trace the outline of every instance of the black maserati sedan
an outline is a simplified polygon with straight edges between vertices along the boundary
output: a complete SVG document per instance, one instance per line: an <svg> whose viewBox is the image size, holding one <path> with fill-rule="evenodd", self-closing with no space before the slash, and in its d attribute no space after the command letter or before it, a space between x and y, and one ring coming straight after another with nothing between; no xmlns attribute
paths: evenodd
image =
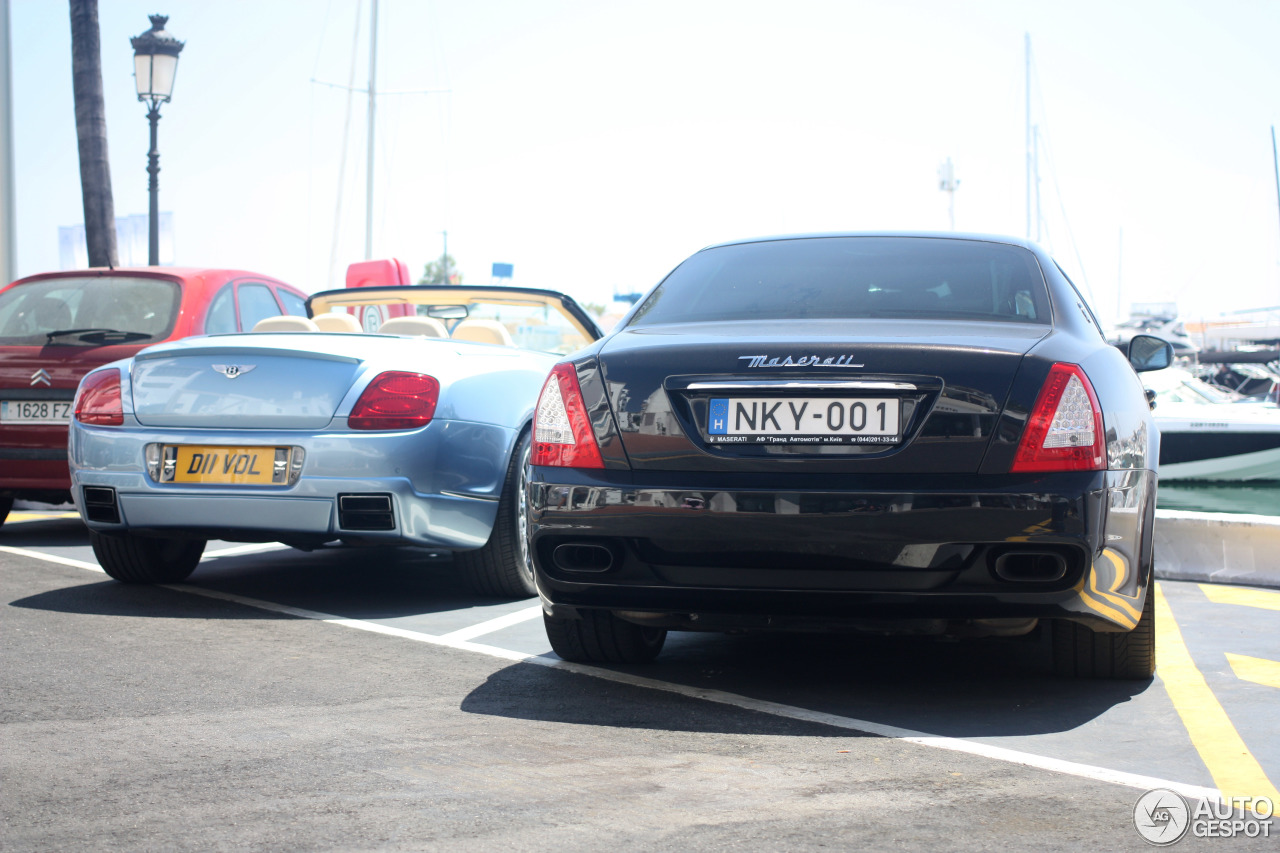
<svg viewBox="0 0 1280 853"><path fill-rule="evenodd" d="M539 398L522 520L550 641L557 655L571 661L641 663L657 656L669 631L852 631L976 637L1051 631L1056 671L1065 675L1145 679L1154 671L1153 532L1159 437L1138 372L1168 366L1173 351L1164 340L1139 334L1122 350L1108 344L1084 297L1043 248L1018 239L975 235L849 233L777 237L716 244L689 257L640 300L612 333L556 365Z"/></svg>

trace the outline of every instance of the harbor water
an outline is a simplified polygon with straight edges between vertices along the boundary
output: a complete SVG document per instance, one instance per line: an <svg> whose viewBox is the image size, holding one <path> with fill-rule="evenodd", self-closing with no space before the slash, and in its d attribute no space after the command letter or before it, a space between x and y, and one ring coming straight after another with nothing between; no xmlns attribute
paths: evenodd
<svg viewBox="0 0 1280 853"><path fill-rule="evenodd" d="M1159 509L1184 510L1207 512L1262 515L1280 517L1280 482L1271 481L1251 483L1227 483L1177 481L1159 483L1157 503Z"/></svg>

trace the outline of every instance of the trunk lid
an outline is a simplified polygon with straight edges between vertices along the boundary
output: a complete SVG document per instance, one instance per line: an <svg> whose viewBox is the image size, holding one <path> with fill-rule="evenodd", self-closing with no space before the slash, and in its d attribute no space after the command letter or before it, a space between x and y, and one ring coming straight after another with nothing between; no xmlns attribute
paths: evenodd
<svg viewBox="0 0 1280 853"><path fill-rule="evenodd" d="M599 356L609 399L631 466L637 469L705 471L755 471L802 470L874 473L977 473L1023 355L1052 330L1048 326L1011 323L871 319L867 320L789 320L783 324L752 321L672 325L628 330L607 341Z"/></svg>
<svg viewBox="0 0 1280 853"><path fill-rule="evenodd" d="M211 428L320 429L328 425L362 369L363 359L335 335L335 347L317 350L317 335L306 335L306 348L296 348L298 335L254 336L254 341L229 347L227 338L202 339L207 345L164 347L135 358L130 376L133 411L140 424L151 427Z"/></svg>

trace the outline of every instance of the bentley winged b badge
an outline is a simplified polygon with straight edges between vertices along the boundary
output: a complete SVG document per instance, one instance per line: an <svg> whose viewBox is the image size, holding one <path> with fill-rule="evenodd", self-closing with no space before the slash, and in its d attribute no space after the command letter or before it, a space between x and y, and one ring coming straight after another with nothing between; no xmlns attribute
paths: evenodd
<svg viewBox="0 0 1280 853"><path fill-rule="evenodd" d="M212 364L212 368L225 376L229 379L234 379L255 369L257 365L244 365Z"/></svg>

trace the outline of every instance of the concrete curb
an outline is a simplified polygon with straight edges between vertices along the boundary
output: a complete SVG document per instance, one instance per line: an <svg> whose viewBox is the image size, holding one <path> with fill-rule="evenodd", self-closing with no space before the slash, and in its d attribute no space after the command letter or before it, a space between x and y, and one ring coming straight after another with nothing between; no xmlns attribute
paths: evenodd
<svg viewBox="0 0 1280 853"><path fill-rule="evenodd" d="M1168 510L1157 510L1155 529L1155 570L1156 578L1280 588L1280 517Z"/></svg>

